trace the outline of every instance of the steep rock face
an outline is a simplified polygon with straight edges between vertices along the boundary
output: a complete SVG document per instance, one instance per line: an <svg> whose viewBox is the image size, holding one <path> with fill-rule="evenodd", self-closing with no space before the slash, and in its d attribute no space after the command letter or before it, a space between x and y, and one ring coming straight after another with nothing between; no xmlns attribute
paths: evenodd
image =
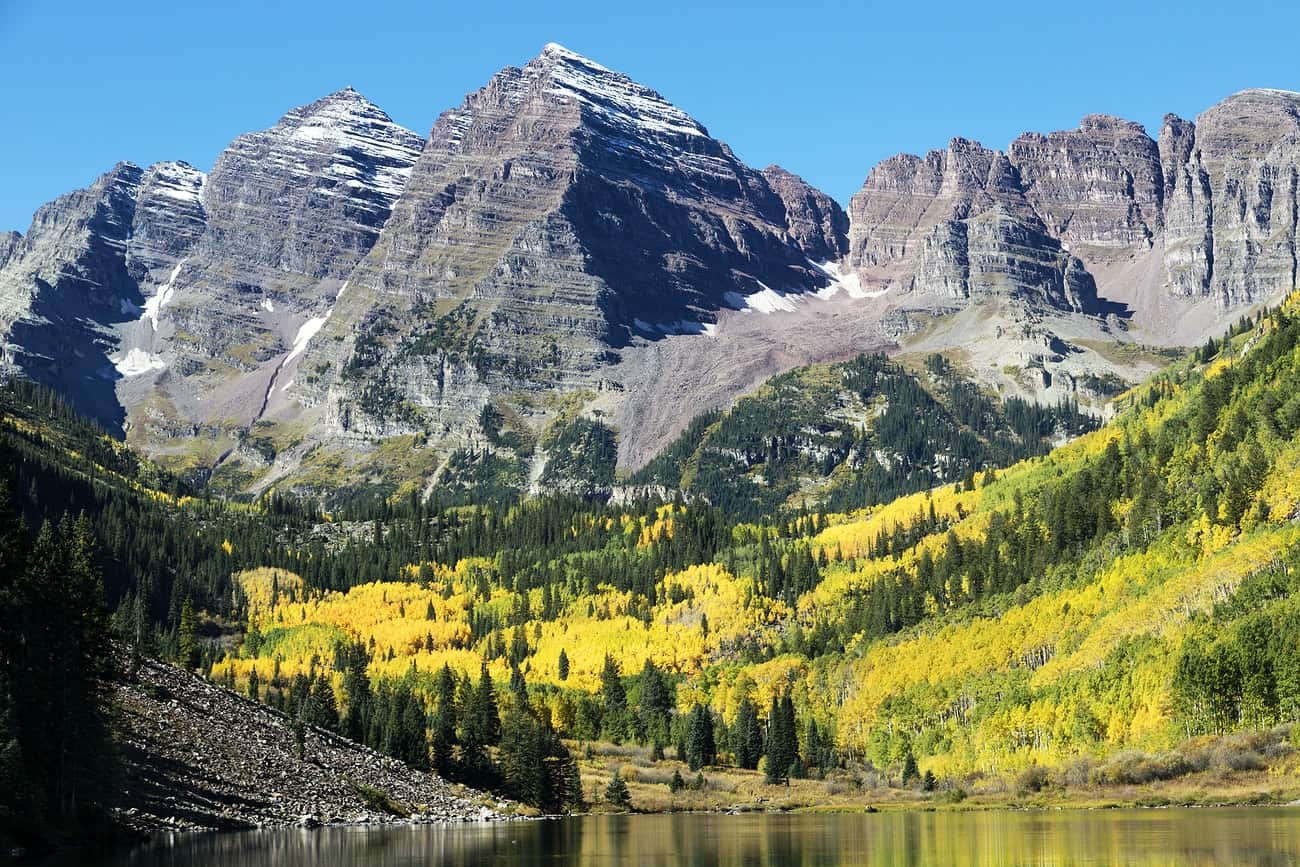
<svg viewBox="0 0 1300 867"><path fill-rule="evenodd" d="M1200 290L1227 305L1264 300L1279 290L1296 286L1297 207L1300 202L1297 187L1297 173L1300 168L1300 94L1274 90L1249 90L1236 94L1202 113L1196 121L1193 153L1176 172L1192 176L1193 182L1176 191L1171 206L1187 217L1191 230L1179 236L1174 288L1185 293ZM1206 222L1210 227L1209 238L1198 230Z"/></svg>
<svg viewBox="0 0 1300 867"><path fill-rule="evenodd" d="M915 280L914 264L922 250L959 245L964 229L954 224L995 208L1037 231L1042 224L1024 197L1014 168L1004 155L965 139L955 138L945 151L932 151L924 158L899 154L874 167L861 191L850 202L849 266L859 270L865 281L880 288L900 288L954 294L961 275L935 272L937 260L931 256L928 277L941 277L943 284L935 287Z"/></svg>
<svg viewBox="0 0 1300 867"><path fill-rule="evenodd" d="M122 414L107 383L116 377L108 357L114 346L108 325L130 317L141 299L138 287L125 266L142 172L138 166L122 162L86 188L62 196L39 208L25 237L11 242L6 264L0 272L0 329L5 341L0 363L6 370L15 371L64 392L83 409L112 424L121 424Z"/></svg>
<svg viewBox="0 0 1300 867"><path fill-rule="evenodd" d="M423 139L396 124L377 107L349 87L286 114L273 128L237 137L219 157L201 192L207 219L201 236L167 283L157 309L165 307L164 356L177 358L181 374L193 374L215 362L219 367L247 373L286 352L305 316L325 310L354 266L372 247L419 153Z"/></svg>
<svg viewBox="0 0 1300 867"><path fill-rule="evenodd" d="M1160 229L1163 199L1163 180L1158 148L1139 124L1106 115L1085 116L1077 130L1054 132L1047 135L1028 133L1013 141L1007 154L1018 173L1025 196L1045 225L1048 233L1072 249L1088 247L1103 251L1149 246Z"/></svg>
<svg viewBox="0 0 1300 867"><path fill-rule="evenodd" d="M1300 94L1265 89L1240 92L1202 114L1195 124L1169 114L1156 142L1136 123L1105 115L1086 116L1077 130L1024 134L1011 144L1005 156L961 139L923 158L902 154L877 164L850 203L849 264L867 284L962 298L962 245L969 229L948 224L999 209L1042 235L1049 248L1067 249L1084 266L1132 276L1123 267L1108 268L1151 252L1160 266L1141 273L1161 292L1194 300L1208 295L1227 308L1265 300L1296 285L1297 190L1300 161ZM1052 270L1051 280L1058 281L1064 272Z"/></svg>
<svg viewBox="0 0 1300 867"><path fill-rule="evenodd" d="M18 249L22 241L22 234L15 231L0 233L0 270L4 267L16 249Z"/></svg>
<svg viewBox="0 0 1300 867"><path fill-rule="evenodd" d="M139 283L161 284L170 271L193 246L206 227L206 212L201 198L206 178L204 173L184 162L161 162L148 168L141 177L127 254L129 271Z"/></svg>
<svg viewBox="0 0 1300 867"><path fill-rule="evenodd" d="M786 211L786 226L791 238L809 258L816 262L839 261L848 251L848 215L837 202L799 177L777 165L772 165L763 170L763 175L771 188L781 199Z"/></svg>
<svg viewBox="0 0 1300 867"><path fill-rule="evenodd" d="M1052 237L1028 197L1017 165L1005 155L964 139L954 139L946 150L930 152L924 160L905 155L889 159L872 171L863 190L853 198L850 263L880 289L898 288L931 294L956 303L998 294L1070 310L1089 309L1095 300L1095 287L1080 264ZM1039 194L1050 198L1046 183Z"/></svg>
<svg viewBox="0 0 1300 867"><path fill-rule="evenodd" d="M1036 227L997 206L965 220L948 220L939 224L925 241L918 257L915 285L952 300L962 302L997 296L1026 301L1037 306L1077 312L1096 311L1098 302L1095 283L1080 261L1064 250L1059 242Z"/></svg>
<svg viewBox="0 0 1300 867"><path fill-rule="evenodd" d="M1213 247L1212 193L1208 176L1196 151L1196 124L1171 114L1165 116L1159 138L1159 146L1164 184L1165 215L1163 270L1165 286L1176 296L1195 297L1208 294Z"/></svg>
<svg viewBox="0 0 1300 867"><path fill-rule="evenodd" d="M809 263L809 252L823 254L833 243L822 228L800 220L837 221L828 203L805 193L805 212L789 219L786 204L762 174L747 167L693 118L629 78L553 44L523 68L508 68L438 120L381 239L352 275L326 332L345 338L341 347L323 339L314 343L306 363L342 370L331 391L331 417L360 430L410 431L432 420L426 411L447 404L445 371L471 369L491 391L549 392L608 387L599 373L623 346L669 333L701 330L717 310L759 290L798 291L824 286L827 277ZM460 422L475 418L485 391L456 378L468 400L460 403ZM372 418L384 405L404 407L405 418ZM324 397L324 386L300 389L309 404Z"/></svg>

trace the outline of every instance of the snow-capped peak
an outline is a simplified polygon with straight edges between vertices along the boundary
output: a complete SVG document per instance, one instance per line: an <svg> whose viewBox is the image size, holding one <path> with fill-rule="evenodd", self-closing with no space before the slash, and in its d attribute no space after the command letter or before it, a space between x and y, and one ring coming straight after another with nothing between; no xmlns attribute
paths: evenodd
<svg viewBox="0 0 1300 867"><path fill-rule="evenodd" d="M626 75L609 69L554 42L547 44L536 62L548 70L553 84L551 93L564 97L575 98L592 112L616 128L628 131L648 131L664 134L707 138L707 130L686 113L666 100L657 92L639 84Z"/></svg>
<svg viewBox="0 0 1300 867"><path fill-rule="evenodd" d="M549 42L544 47L542 52L543 56L562 59L566 61L579 63L599 72L608 73L612 71L596 62L555 42Z"/></svg>
<svg viewBox="0 0 1300 867"><path fill-rule="evenodd" d="M296 169L305 169L304 153L331 154L331 164L323 171L339 178L345 188L356 189L370 188L379 191L390 203L399 195L424 144L421 137L396 123L381 109L349 86L287 113L267 135L286 138L291 147L282 158Z"/></svg>

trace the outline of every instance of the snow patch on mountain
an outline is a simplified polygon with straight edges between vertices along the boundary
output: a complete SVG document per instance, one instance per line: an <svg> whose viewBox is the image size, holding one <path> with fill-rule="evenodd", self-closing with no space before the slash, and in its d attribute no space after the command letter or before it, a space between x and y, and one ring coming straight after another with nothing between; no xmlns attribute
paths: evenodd
<svg viewBox="0 0 1300 867"><path fill-rule="evenodd" d="M347 88L287 114L276 128L292 142L306 150L328 149L332 151L332 160L325 173L342 178L341 191L319 186L317 192L328 195L347 195L356 199L358 191L372 189L380 193L388 208L403 191L415 161L423 147L423 140L413 132L393 122L387 114L354 90ZM308 172L306 162L294 164L295 169Z"/></svg>
<svg viewBox="0 0 1300 867"><path fill-rule="evenodd" d="M675 335L697 335L701 334L712 337L716 336L717 325L713 323L706 323L690 320L680 320L664 323L650 323L637 317L633 322L634 327L648 336L653 337Z"/></svg>
<svg viewBox="0 0 1300 867"><path fill-rule="evenodd" d="M163 161L152 166L154 190L157 194L186 203L195 204L202 208L202 194L206 181L206 174L183 161Z"/></svg>
<svg viewBox="0 0 1300 867"><path fill-rule="evenodd" d="M851 298L858 299L876 298L884 295L888 290L869 291L862 287L860 277L856 272L850 271L845 272L838 262L829 262L814 263L816 267L827 275L831 281L828 285L816 293L819 297L829 298L842 291Z"/></svg>
<svg viewBox="0 0 1300 867"><path fill-rule="evenodd" d="M320 330L329 318L328 312L326 316L312 317L301 325L295 337L292 350L285 359L286 363L302 354L311 340Z"/></svg>
<svg viewBox="0 0 1300 867"><path fill-rule="evenodd" d="M158 330L160 313L163 308L175 295L174 284L185 262L183 259L171 271L165 283L160 286L150 298L146 299L141 316L150 320L154 332Z"/></svg>
<svg viewBox="0 0 1300 867"><path fill-rule="evenodd" d="M164 369L167 364L157 355L138 348L132 348L122 359L114 361L114 368L124 377L132 377Z"/></svg>
<svg viewBox="0 0 1300 867"><path fill-rule="evenodd" d="M556 43L549 43L543 50L542 58L550 63L551 77L554 84L551 92L557 95L575 98L612 126L629 132L648 131L673 136L708 137L707 130L687 114L663 98L658 92L640 85L624 74L615 72Z"/></svg>

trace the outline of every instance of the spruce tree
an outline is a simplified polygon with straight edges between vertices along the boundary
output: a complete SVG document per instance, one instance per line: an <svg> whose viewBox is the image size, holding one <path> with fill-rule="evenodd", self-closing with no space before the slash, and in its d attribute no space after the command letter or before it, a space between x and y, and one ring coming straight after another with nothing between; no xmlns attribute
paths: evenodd
<svg viewBox="0 0 1300 867"><path fill-rule="evenodd" d="M750 698L744 698L738 707L736 719L731 730L731 744L737 765L741 768L751 770L756 769L763 754L762 730L757 715L757 710Z"/></svg>
<svg viewBox="0 0 1300 867"><path fill-rule="evenodd" d="M317 677L312 687L311 698L312 717L309 721L314 725L332 731L337 731L340 723L336 699L333 688L325 674L321 673Z"/></svg>
<svg viewBox="0 0 1300 867"><path fill-rule="evenodd" d="M178 631L178 646L177 659L181 666L191 671L199 665L199 650L197 639L196 615L191 601L188 597L182 606Z"/></svg>
<svg viewBox="0 0 1300 867"><path fill-rule="evenodd" d="M795 720L792 699L787 695L779 700L774 697L769 714L765 772L766 780L769 784L788 783L791 768L797 757L797 743L795 731Z"/></svg>
<svg viewBox="0 0 1300 867"><path fill-rule="evenodd" d="M918 764L912 751L909 747L905 753L903 758L902 773L902 781L904 786L919 778Z"/></svg>
<svg viewBox="0 0 1300 867"><path fill-rule="evenodd" d="M611 741L619 743L627 739L629 725L627 699L618 664L610 655L606 654L601 674L601 693L603 706L602 719L602 734Z"/></svg>
<svg viewBox="0 0 1300 867"><path fill-rule="evenodd" d="M649 658L646 659L641 676L639 726L643 743L662 744L668 737L670 720L671 698L663 675Z"/></svg>
<svg viewBox="0 0 1300 867"><path fill-rule="evenodd" d="M547 800L548 789L543 762L543 734L539 723L525 699L513 692L505 703L502 718L499 757L500 773L507 792L511 797L528 804L539 806Z"/></svg>
<svg viewBox="0 0 1300 867"><path fill-rule="evenodd" d="M605 790L605 802L617 810L630 810L632 805L629 791L625 781L621 778L621 768L616 768L610 781Z"/></svg>
<svg viewBox="0 0 1300 867"><path fill-rule="evenodd" d="M686 746L688 764L691 770L697 770L704 766L714 764L716 760L716 745L712 715L703 705L697 704L692 708Z"/></svg>
<svg viewBox="0 0 1300 867"><path fill-rule="evenodd" d="M481 669L478 686L472 686L468 677L462 684L460 743L460 760L461 774L467 781L477 785L491 784L494 773L487 748L499 742L500 724L494 689L485 663Z"/></svg>
<svg viewBox="0 0 1300 867"><path fill-rule="evenodd" d="M456 742L456 732L458 720L458 711L456 703L457 680L449 665L445 662L436 679L434 690L434 711L430 726L431 762L434 770L444 777L451 777L455 771L454 749Z"/></svg>
<svg viewBox="0 0 1300 867"><path fill-rule="evenodd" d="M564 649L561 649L558 660L557 666L557 670L559 680L564 681L568 678L570 665L567 653Z"/></svg>

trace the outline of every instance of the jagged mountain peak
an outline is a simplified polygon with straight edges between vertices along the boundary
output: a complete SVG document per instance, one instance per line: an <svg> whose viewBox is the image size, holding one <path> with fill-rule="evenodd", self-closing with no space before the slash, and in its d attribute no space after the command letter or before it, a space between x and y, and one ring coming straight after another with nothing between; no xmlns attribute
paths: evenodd
<svg viewBox="0 0 1300 867"><path fill-rule="evenodd" d="M551 81L550 93L563 97L575 98L590 112L619 126L633 125L642 133L708 138L710 133L699 122L664 98L660 93L637 82L629 76L606 67L557 43L547 43L540 55L528 64L527 68L544 70Z"/></svg>
<svg viewBox="0 0 1300 867"><path fill-rule="evenodd" d="M611 70L583 55L576 52L557 42L548 42L543 48L539 57L567 62L576 62L598 71L610 72Z"/></svg>
<svg viewBox="0 0 1300 867"><path fill-rule="evenodd" d="M332 143L339 146L384 151L393 148L409 152L422 137L393 121L391 117L377 105L349 86L286 113L268 133L287 132L293 140L302 142L317 141Z"/></svg>

